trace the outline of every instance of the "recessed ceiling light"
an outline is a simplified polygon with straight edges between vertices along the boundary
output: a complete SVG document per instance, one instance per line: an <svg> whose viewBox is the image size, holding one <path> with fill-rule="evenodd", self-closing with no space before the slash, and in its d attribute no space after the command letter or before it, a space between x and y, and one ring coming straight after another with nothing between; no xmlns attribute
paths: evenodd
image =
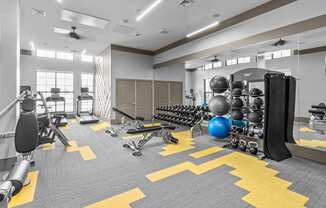
<svg viewBox="0 0 326 208"><path fill-rule="evenodd" d="M154 2L146 9L136 18L136 21L139 21L143 18L149 13L164 0L157 0Z"/></svg>
<svg viewBox="0 0 326 208"><path fill-rule="evenodd" d="M219 23L218 21L217 21L213 23L204 27L193 32L187 35L187 38L189 38L200 33L202 33L202 32L214 27L220 24Z"/></svg>
<svg viewBox="0 0 326 208"><path fill-rule="evenodd" d="M54 31L55 33L64 34L69 34L70 31L66 29L60 28L58 28L54 27Z"/></svg>
<svg viewBox="0 0 326 208"><path fill-rule="evenodd" d="M58 3L62 3L64 1L62 0L57 0Z"/></svg>

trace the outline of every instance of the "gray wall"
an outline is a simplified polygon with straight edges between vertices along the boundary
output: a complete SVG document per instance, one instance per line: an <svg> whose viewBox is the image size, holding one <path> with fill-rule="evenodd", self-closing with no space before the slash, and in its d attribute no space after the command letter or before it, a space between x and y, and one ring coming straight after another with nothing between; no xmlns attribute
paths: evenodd
<svg viewBox="0 0 326 208"><path fill-rule="evenodd" d="M112 106L116 106L116 79L131 79L154 80L177 81L181 81L185 84L185 69L183 64L179 64L173 65L167 67L154 70L153 67L153 56L142 55L138 54L112 50L111 54L112 64ZM114 120L114 113L112 117Z"/></svg>
<svg viewBox="0 0 326 208"><path fill-rule="evenodd" d="M19 66L20 39L20 21L19 0L1 0L0 3L0 98L0 109L2 109L18 96L19 91L18 87L20 74ZM15 108L6 115L0 119L0 131L6 131L13 130L16 122L16 110Z"/></svg>
<svg viewBox="0 0 326 208"><path fill-rule="evenodd" d="M270 70L283 71L290 70L292 75L297 79L296 117L310 117L309 111L311 104L317 104L321 102L326 102L326 75L325 71L326 69L325 60L326 52L298 56L294 56L266 61L266 68ZM207 79L216 75L227 76L237 71L246 68L255 67L259 64L256 63L252 63L237 65L206 71L196 71L191 73L191 82L190 86L196 90L201 95L198 99L198 104L202 104L203 100L203 93L204 89L203 84L204 84L203 79Z"/></svg>
<svg viewBox="0 0 326 208"><path fill-rule="evenodd" d="M112 50L111 53L112 66L111 70L112 76L112 106L116 106L116 79L136 79L153 80L153 57L151 56L143 55Z"/></svg>
<svg viewBox="0 0 326 208"><path fill-rule="evenodd" d="M91 63L76 61L67 61L55 59L41 58L34 56L27 56L21 55L21 85L28 85L32 86L33 90L36 90L36 70L55 71L65 71L74 73L74 101L78 95L80 91L81 85L81 73L95 73L95 64Z"/></svg>

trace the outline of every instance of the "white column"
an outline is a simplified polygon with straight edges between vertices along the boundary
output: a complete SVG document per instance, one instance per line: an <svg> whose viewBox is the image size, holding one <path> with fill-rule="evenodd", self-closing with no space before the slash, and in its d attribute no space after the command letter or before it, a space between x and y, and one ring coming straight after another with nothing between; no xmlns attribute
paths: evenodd
<svg viewBox="0 0 326 208"><path fill-rule="evenodd" d="M14 99L16 98L19 93L20 77L20 15L19 0L1 0L0 3L0 109L2 109ZM17 115L16 109L13 109L12 111L2 118L0 118L0 131L9 131L14 129L16 121Z"/></svg>

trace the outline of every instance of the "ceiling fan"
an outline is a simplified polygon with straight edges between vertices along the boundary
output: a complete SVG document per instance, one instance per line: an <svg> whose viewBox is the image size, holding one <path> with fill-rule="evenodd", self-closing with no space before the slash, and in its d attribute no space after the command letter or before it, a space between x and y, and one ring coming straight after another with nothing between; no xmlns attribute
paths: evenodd
<svg viewBox="0 0 326 208"><path fill-rule="evenodd" d="M209 60L211 61L210 62L214 63L222 61L216 57L218 56L214 56L214 58Z"/></svg>
<svg viewBox="0 0 326 208"><path fill-rule="evenodd" d="M71 26L71 30L69 30L61 28L54 28L54 32L60 34L61 34L72 39L78 40L83 39L84 39L86 38L82 36L77 33L77 27L75 26Z"/></svg>
<svg viewBox="0 0 326 208"><path fill-rule="evenodd" d="M282 38L276 42L272 44L272 46L277 47L283 46L289 42L287 40L283 40Z"/></svg>

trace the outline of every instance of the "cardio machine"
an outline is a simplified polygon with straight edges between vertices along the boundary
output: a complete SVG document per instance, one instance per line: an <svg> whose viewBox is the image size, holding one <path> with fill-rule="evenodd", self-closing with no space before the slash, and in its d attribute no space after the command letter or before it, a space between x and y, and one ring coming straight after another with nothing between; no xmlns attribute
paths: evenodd
<svg viewBox="0 0 326 208"><path fill-rule="evenodd" d="M58 117L62 117L61 118L59 126L65 126L69 123L68 122L67 116L65 112L65 107L66 101L64 97L60 96L60 92L61 92L60 88L51 88L51 96L47 97L46 100L47 104L48 102L52 102L55 103L56 106L58 102L62 102L63 104L63 110L62 112L56 111L58 112L51 112L51 118L52 122L56 122L55 121Z"/></svg>
<svg viewBox="0 0 326 208"><path fill-rule="evenodd" d="M89 95L89 89L87 88L81 88L81 90L80 94L77 98L77 115L79 119L80 124L84 124L95 123L99 122L99 118L94 115L94 100L93 96ZM82 109L83 101L90 101L92 102L92 106L90 111L83 111Z"/></svg>

